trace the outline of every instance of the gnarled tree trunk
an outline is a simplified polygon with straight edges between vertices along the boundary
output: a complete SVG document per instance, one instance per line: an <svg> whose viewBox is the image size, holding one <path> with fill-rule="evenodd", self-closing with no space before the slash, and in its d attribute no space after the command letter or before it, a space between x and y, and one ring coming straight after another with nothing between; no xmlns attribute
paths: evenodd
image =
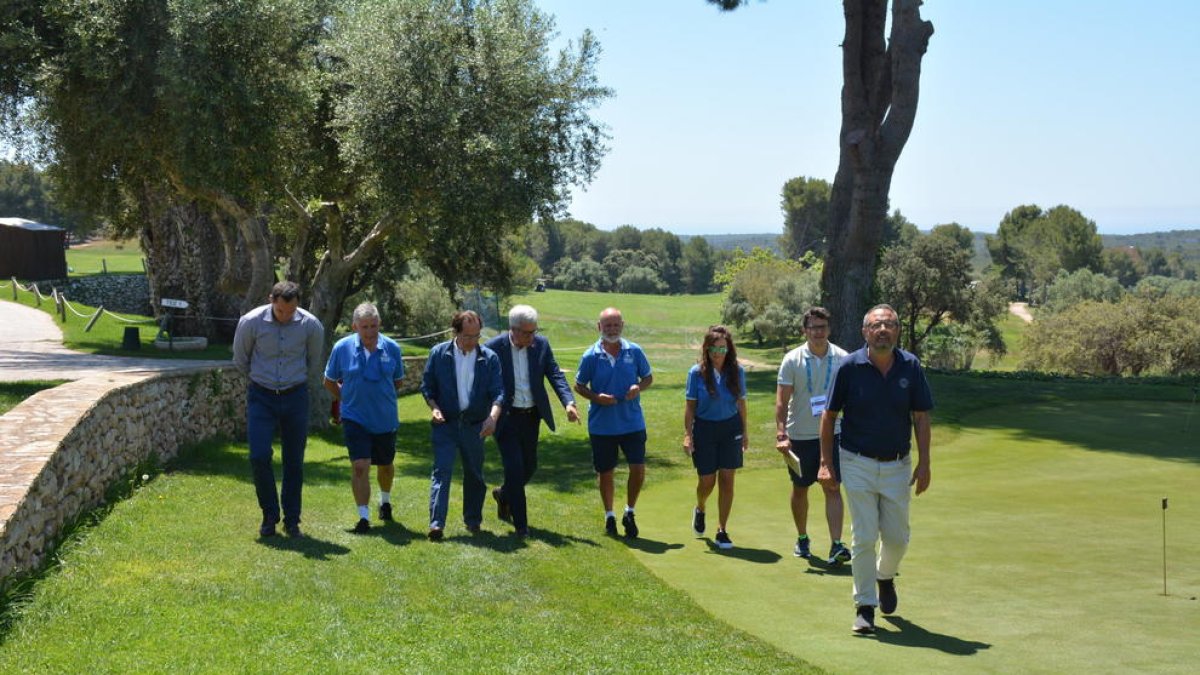
<svg viewBox="0 0 1200 675"><path fill-rule="evenodd" d="M231 341L249 282L249 266L245 250L236 231L225 222L203 210L196 203L180 204L168 203L164 195L146 195L142 204L146 205L140 237L141 246L147 260L147 274L152 305L157 316L163 312L160 302L162 298L182 299L189 303L186 318L173 326L178 335L204 336L212 340Z"/></svg>

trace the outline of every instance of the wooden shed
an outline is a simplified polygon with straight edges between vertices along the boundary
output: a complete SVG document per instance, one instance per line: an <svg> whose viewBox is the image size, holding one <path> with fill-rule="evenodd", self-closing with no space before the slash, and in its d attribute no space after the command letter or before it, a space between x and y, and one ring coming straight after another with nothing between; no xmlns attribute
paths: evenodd
<svg viewBox="0 0 1200 675"><path fill-rule="evenodd" d="M67 278L65 250L67 232L63 228L18 218L0 218L0 279L16 278L27 281L37 281Z"/></svg>

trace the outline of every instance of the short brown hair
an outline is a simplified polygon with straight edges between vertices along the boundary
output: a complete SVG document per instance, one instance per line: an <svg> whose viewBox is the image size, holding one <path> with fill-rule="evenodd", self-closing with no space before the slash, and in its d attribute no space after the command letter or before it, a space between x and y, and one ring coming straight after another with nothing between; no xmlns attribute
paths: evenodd
<svg viewBox="0 0 1200 675"><path fill-rule="evenodd" d="M804 328L808 328L809 320L811 318L820 318L830 322L830 313L824 307L815 306L810 308L804 313L802 325Z"/></svg>
<svg viewBox="0 0 1200 675"><path fill-rule="evenodd" d="M483 325L479 314L472 310L460 310L453 315L452 322L452 328L456 335L461 333L466 322L469 320L473 322L481 328Z"/></svg>

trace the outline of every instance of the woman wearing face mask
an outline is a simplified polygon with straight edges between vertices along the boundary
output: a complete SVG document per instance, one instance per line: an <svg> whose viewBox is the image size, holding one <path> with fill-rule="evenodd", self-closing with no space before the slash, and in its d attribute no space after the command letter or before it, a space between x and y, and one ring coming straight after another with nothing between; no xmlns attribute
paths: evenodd
<svg viewBox="0 0 1200 675"><path fill-rule="evenodd" d="M723 325L709 327L702 344L699 362L690 369L687 378L683 449L692 459L699 477L696 493L697 499L692 518L692 526L696 536L702 536L706 528L706 503L715 486L719 486L718 505L718 529L714 540L720 549L730 549L733 545L726 528L733 501L735 472L743 464L743 453L748 449L745 372L737 362L736 350L731 333Z"/></svg>

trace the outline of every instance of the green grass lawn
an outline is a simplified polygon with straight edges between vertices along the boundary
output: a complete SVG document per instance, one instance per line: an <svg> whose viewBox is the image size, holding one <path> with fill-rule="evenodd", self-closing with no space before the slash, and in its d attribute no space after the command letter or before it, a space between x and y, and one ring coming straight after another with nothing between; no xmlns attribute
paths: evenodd
<svg viewBox="0 0 1200 675"><path fill-rule="evenodd" d="M1007 349L1006 355L998 357L983 349L977 355L971 367L975 370L1008 371L1019 370L1022 357L1025 335L1028 330L1028 324L1022 319L1008 312L1000 320L998 324Z"/></svg>
<svg viewBox="0 0 1200 675"><path fill-rule="evenodd" d="M85 276L105 273L144 273L143 259L144 255L137 241L132 239L119 241L103 240L74 245L65 252L70 276Z"/></svg>
<svg viewBox="0 0 1200 675"><path fill-rule="evenodd" d="M752 368L748 377L752 440L730 526L737 548L722 554L689 533L695 475L680 448L685 369L694 360L699 333L718 315L717 300L550 292L518 297L535 305L565 371L573 374L583 347L594 341L595 316L610 303L624 310L630 337L645 347L657 377L642 401L649 420L648 483L638 510L644 537L629 543L604 537L584 427L560 422L559 434L543 433L539 470L530 489L532 537L522 544L486 509L483 534L472 538L460 524L461 482L454 480L448 541L435 545L424 541L430 462L426 408L417 396L402 398L396 500L399 523L358 538L348 532L355 519L348 483L349 466L336 433L312 437L306 464L305 541L256 540L257 513L243 443L215 443L196 449L138 488L96 524L78 530L56 556L59 563L3 609L0 660L12 672L119 671L474 671L802 672L813 667L841 673L871 668L905 672L1187 671L1200 618L1200 569L1190 563L1200 552L1193 495L1200 479L1191 387L1116 381L1026 380L934 374L934 486L913 503L913 543L900 580L901 610L873 639L853 638L850 576L793 559L787 478L771 445L775 365ZM1170 496L1169 596L1161 597L1161 497ZM819 547L828 547L816 495L810 527ZM489 441L486 473L493 485L501 474L494 444Z"/></svg>

